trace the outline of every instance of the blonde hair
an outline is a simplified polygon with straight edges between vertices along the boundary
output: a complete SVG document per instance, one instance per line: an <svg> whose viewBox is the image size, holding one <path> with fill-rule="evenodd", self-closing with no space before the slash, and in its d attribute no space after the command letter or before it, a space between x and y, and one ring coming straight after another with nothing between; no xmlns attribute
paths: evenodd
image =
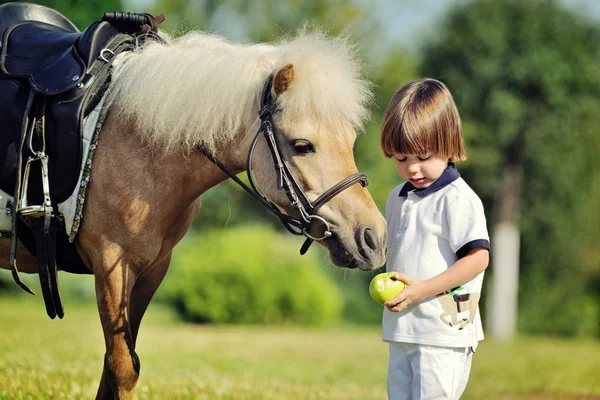
<svg viewBox="0 0 600 400"><path fill-rule="evenodd" d="M436 154L453 161L466 159L466 153L462 133L461 122L459 114L450 91L442 82L429 78L413 81L402 87L394 94L387 107L385 112L381 129L381 146L386 157L392 157L394 153L407 154Z"/></svg>
<svg viewBox="0 0 600 400"><path fill-rule="evenodd" d="M119 117L133 120L139 133L151 144L169 150L183 148L191 149L199 143L211 150L220 144L229 142L242 132L247 132L257 120L261 92L268 75L287 64L293 64L295 73L293 84L279 100L286 116L307 119L332 128L351 126L359 131L368 117L368 104L371 98L370 84L363 77L363 70L353 43L345 36L331 37L320 31L304 29L296 37L284 39L274 44L233 44L221 36L195 31L174 39L166 38L166 43L152 42L125 57L115 70L108 105L113 107L110 111Z"/></svg>

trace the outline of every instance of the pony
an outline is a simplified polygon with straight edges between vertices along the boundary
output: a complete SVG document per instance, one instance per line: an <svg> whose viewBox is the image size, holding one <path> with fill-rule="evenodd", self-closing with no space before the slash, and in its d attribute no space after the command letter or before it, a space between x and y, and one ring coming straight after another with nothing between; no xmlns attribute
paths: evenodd
<svg viewBox="0 0 600 400"><path fill-rule="evenodd" d="M386 223L365 186L364 175L358 173L353 154L353 144L369 113L368 108L372 96L355 48L347 36L331 36L317 30L303 30L295 36L268 44L237 44L215 34L193 31L175 39L161 34L162 40L149 40L129 52L120 54L113 64L111 85L104 101L98 125L97 145L91 147L84 207L69 233L80 258L94 277L98 309L107 349L96 399L132 399L141 368L135 349L141 320L153 296L167 272L175 245L183 238L201 208L202 194L221 182L244 171L252 174L252 185L261 200L290 228L325 246L334 265L368 271L385 263ZM19 271L37 274L36 259L19 243ZM0 239L0 257L8 258L11 245ZM270 134L258 135L266 129Z"/></svg>

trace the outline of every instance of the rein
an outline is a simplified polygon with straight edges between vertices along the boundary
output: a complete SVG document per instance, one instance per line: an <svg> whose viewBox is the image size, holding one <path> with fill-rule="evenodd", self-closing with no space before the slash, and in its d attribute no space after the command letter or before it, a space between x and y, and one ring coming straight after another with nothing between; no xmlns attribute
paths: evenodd
<svg viewBox="0 0 600 400"><path fill-rule="evenodd" d="M333 235L330 225L325 219L317 214L318 209L337 195L354 184L359 183L364 187L369 184L365 173L356 173L344 179L320 195L314 202L310 201L297 182L287 165L275 137L273 115L277 110L277 102L272 99L271 90L274 78L272 73L265 83L262 95L259 116L262 123L250 145L246 165L246 172L251 188L242 181L213 155L200 145L196 149L203 154L226 174L279 218L286 229L292 234L305 236L307 238L300 250L300 254L305 254L313 241L321 241ZM271 154L277 176L277 189L284 189L292 207L301 216L297 218L282 212L279 207L262 194L255 182L251 172L251 163L256 143L263 133ZM322 224L324 229L321 236L312 236L309 232L314 220Z"/></svg>

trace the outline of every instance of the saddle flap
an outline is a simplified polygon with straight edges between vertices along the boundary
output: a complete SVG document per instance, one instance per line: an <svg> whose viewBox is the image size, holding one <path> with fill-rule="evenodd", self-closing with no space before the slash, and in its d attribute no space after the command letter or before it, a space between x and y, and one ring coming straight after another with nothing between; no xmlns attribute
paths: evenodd
<svg viewBox="0 0 600 400"><path fill-rule="evenodd" d="M67 31L62 28L41 22L35 21L25 21L11 26L4 34L0 59L0 68L5 75L14 78L27 78L35 91L44 95L56 95L72 89L82 80L85 74L86 65L74 49L75 44L81 34Z"/></svg>

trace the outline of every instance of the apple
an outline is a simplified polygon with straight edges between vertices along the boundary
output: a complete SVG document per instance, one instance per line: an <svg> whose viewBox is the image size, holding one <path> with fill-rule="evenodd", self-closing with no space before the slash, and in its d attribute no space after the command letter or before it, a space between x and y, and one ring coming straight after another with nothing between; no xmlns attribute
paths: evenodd
<svg viewBox="0 0 600 400"><path fill-rule="evenodd" d="M405 285L403 281L395 279L396 272L392 271L390 272L380 273L371 280L369 287L369 293L373 300L382 305L387 301L392 299L404 290Z"/></svg>

